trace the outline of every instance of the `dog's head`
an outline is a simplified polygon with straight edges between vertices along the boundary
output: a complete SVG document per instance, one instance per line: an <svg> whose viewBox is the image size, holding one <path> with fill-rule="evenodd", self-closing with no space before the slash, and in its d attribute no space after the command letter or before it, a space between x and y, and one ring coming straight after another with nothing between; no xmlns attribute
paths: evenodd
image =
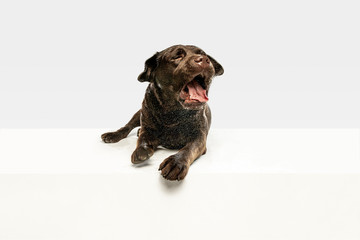
<svg viewBox="0 0 360 240"><path fill-rule="evenodd" d="M155 54L145 62L145 70L139 75L138 80L141 82L147 81L153 83L159 89L166 100L171 100L179 102L184 108L198 108L205 104L208 100L208 94L211 81L214 76L222 75L224 72L223 67L215 60L198 47L187 45L175 45Z"/></svg>

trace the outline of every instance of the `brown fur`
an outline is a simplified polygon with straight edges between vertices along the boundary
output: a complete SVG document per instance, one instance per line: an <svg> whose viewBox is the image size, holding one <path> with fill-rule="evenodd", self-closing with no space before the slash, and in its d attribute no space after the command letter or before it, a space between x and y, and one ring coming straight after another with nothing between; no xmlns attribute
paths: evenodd
<svg viewBox="0 0 360 240"><path fill-rule="evenodd" d="M194 101L185 101L189 94L186 90L186 86L197 78L202 80L197 80L201 84L203 89L208 93L212 78L217 75L222 75L224 71L221 65L199 48L192 46L175 45L155 54L145 62L145 68L138 78L139 82L149 82L141 108L125 126L114 132L104 133L101 137L105 143L112 143L117 142L126 137L134 127L141 126L138 133L138 137L137 146L131 157L132 163L137 164L146 161L151 157L159 145L171 149L180 149L179 152L166 158L161 164L159 168L163 177L169 180L182 180L186 175L191 164L199 157L206 152L206 141L211 122L211 114L210 109L206 102Z"/></svg>

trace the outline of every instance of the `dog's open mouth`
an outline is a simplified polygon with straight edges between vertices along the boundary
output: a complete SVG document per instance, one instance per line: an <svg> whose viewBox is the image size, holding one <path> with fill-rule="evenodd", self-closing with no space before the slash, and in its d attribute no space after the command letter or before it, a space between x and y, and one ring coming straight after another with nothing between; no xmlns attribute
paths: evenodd
<svg viewBox="0 0 360 240"><path fill-rule="evenodd" d="M181 90L180 97L184 102L185 104L200 103L204 103L208 101L206 85L205 81L205 77L200 74L196 76L195 77L192 81L185 85L183 89Z"/></svg>

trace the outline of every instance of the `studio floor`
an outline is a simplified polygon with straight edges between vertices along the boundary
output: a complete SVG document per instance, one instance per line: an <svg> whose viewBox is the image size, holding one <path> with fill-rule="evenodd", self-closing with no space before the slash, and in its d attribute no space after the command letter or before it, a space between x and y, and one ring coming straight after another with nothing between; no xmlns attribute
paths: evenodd
<svg viewBox="0 0 360 240"><path fill-rule="evenodd" d="M327 239L360 239L360 129L212 129L208 137L208 152L194 163L184 181L172 182L162 179L158 168L163 159L176 152L160 148L152 158L142 165L135 166L130 163L130 156L136 145L136 131L132 132L129 137L115 144L101 143L100 134L111 129L0 129L0 240L41 239L229 239Z"/></svg>

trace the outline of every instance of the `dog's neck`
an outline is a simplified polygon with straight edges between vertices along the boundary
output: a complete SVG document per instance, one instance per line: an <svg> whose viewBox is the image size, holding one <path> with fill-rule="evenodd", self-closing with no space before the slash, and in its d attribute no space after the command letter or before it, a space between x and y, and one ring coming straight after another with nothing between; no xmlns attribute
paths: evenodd
<svg viewBox="0 0 360 240"><path fill-rule="evenodd" d="M173 96L176 94L169 89L165 89L160 86L157 83L153 82L151 83L150 83L146 91L145 100L148 99L149 103L150 104L154 107L162 111L162 112L166 112L177 111L183 109L183 108L176 98Z"/></svg>

